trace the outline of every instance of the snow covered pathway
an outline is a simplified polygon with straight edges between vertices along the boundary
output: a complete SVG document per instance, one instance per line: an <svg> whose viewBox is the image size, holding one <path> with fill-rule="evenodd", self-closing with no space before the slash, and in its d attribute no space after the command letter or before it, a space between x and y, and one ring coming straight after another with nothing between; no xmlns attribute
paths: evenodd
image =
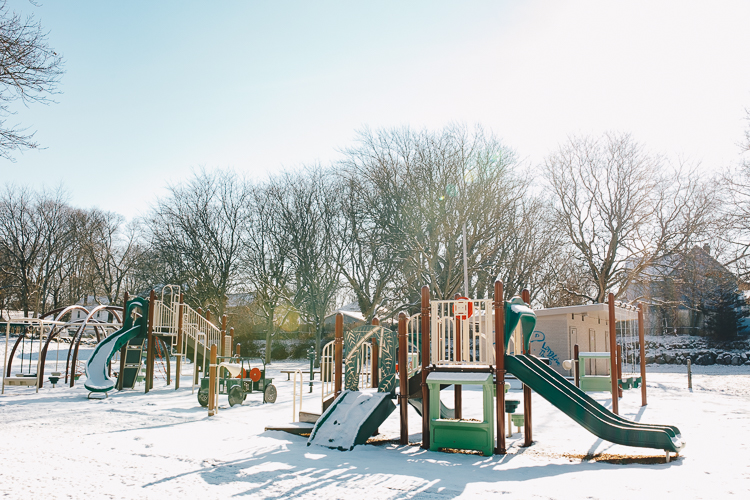
<svg viewBox="0 0 750 500"><path fill-rule="evenodd" d="M693 392L687 391L684 367L654 368L662 373L649 373L649 406L640 408L640 391L627 391L620 404L623 416L644 422L677 425L688 443L681 457L671 463L616 465L579 458L590 454L659 455L656 450L628 448L600 441L535 395L533 400L535 445L527 449L520 448L520 434L509 439L510 453L505 457L429 452L418 447L387 444L360 446L348 453L307 445L306 438L275 432L264 432L265 425L291 422L291 384L278 370L306 366L302 363L284 362L269 367L280 394L277 403L262 405L260 394L250 394L242 407L228 408L226 396L220 396L220 414L209 419L192 394L186 377L177 393L158 379L151 394L126 390L101 401L87 401L84 387L43 387L37 396L32 389L11 387L0 399L0 496L4 498L162 498L173 496L188 498L365 498L369 500L399 498L442 499L461 497L490 499L508 492L510 498L601 499L670 498L689 499L750 498L750 367L695 367ZM464 388L464 413L476 413L482 393ZM398 438L398 411L380 427L382 439ZM318 388L302 402L304 411L319 411L320 403ZM411 441L420 440L420 419L410 410ZM452 392L444 390L446 403L452 407Z"/></svg>

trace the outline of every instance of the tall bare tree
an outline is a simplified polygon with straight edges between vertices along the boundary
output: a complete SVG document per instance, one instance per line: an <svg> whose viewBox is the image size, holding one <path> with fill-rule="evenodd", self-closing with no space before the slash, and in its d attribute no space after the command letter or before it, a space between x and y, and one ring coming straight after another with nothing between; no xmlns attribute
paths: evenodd
<svg viewBox="0 0 750 500"><path fill-rule="evenodd" d="M160 262L161 284L180 283L189 293L185 295L197 306L214 310L221 316L226 308L226 294L240 286L242 278L240 264L250 204L250 191L245 181L228 171L213 171L199 170L186 183L169 186L169 196L159 200L147 221L152 247L151 256Z"/></svg>
<svg viewBox="0 0 750 500"><path fill-rule="evenodd" d="M368 214L365 226L383 231L372 240L384 245L388 255L385 261L379 261L385 272L377 276L402 279L402 286L396 287L407 292L393 301L402 303L418 292L420 284L428 283L436 297L444 299L460 292L475 296L486 293L487 274L498 270L497 262L503 261L503 249L512 247L511 240L515 238L512 224L528 188L527 176L516 170L517 162L515 155L496 138L478 128L471 133L461 126L451 126L437 132L403 129L359 132L357 145L345 151L344 168L352 182L358 182L356 195L362 199L361 210ZM469 289L464 291L463 252L465 242L468 256ZM361 264L349 267L366 269L367 261L354 254ZM380 290L384 288L379 282L372 290ZM367 305L367 300L360 300L361 305ZM379 301L368 300L373 306ZM399 271L393 273L394 263Z"/></svg>
<svg viewBox="0 0 750 500"><path fill-rule="evenodd" d="M273 342L278 326L284 323L286 314L292 309L293 300L291 288L292 274L292 249L288 238L284 233L281 218L282 211L278 201L283 198L283 193L276 192L282 187L272 182L266 184L254 186L251 192L249 217L246 221L247 236L244 244L243 261L243 269L248 279L247 287L253 296L253 306L250 310L255 316L266 324L266 335L265 362L270 363Z"/></svg>
<svg viewBox="0 0 750 500"><path fill-rule="evenodd" d="M26 187L6 185L0 204L0 245L3 249L5 274L10 275L11 289L17 298L18 306L27 317L31 311L35 314L46 310L50 293L61 268L75 250L74 233L72 226L72 211L65 201L65 196L61 188L53 192L44 191L37 193Z"/></svg>
<svg viewBox="0 0 750 500"><path fill-rule="evenodd" d="M695 172L684 169L672 170L663 159L650 154L627 134L606 134L600 138L572 138L544 161L544 168L547 180L556 203L556 228L564 234L576 257L587 270L593 294L586 289L568 291L584 300L603 302L610 291L619 297L634 280L646 274L667 256L687 250L710 221L714 199L711 189Z"/></svg>
<svg viewBox="0 0 750 500"><path fill-rule="evenodd" d="M13 151L38 148L38 143L33 140L34 133L28 133L27 129L7 125L8 117L13 114L10 104L19 100L25 104L34 102L39 103L49 103L51 95L55 93L62 72L63 60L48 44L47 34L32 16L24 17L10 10L4 0L0 4L0 157L13 161Z"/></svg>
<svg viewBox="0 0 750 500"><path fill-rule="evenodd" d="M95 209L88 214L88 219L85 228L84 242L87 264L91 267L94 295L106 297L110 304L119 303L120 299L125 291L134 269L140 264L144 250L139 241L139 236L137 226L133 224L126 224L124 217L114 212L105 212Z"/></svg>
<svg viewBox="0 0 750 500"><path fill-rule="evenodd" d="M342 195L339 183L318 166L314 166L296 174L285 174L272 181L273 187L268 191L277 197L275 204L278 208L279 224L275 227L282 232L277 237L288 241L293 279L293 302L305 322L313 326L315 333L315 347L319 357L325 316L332 308L334 298L339 291L341 283L338 264L341 260L341 247L335 244L340 237L336 232L336 221L340 217L339 200Z"/></svg>

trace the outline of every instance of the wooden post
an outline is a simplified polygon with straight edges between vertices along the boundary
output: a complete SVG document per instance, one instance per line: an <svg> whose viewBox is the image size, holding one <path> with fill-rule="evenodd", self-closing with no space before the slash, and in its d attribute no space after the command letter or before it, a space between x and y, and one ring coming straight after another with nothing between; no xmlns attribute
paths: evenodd
<svg viewBox="0 0 750 500"><path fill-rule="evenodd" d="M156 292L152 289L149 296L149 305L147 331L147 351L146 370L145 391L147 394L153 387L154 369L155 339L153 332L154 306L156 299Z"/></svg>
<svg viewBox="0 0 750 500"><path fill-rule="evenodd" d="M574 364L573 362L574 369L574 379L576 387L580 388L579 368L580 364L579 359L579 345L575 343L574 348Z"/></svg>
<svg viewBox="0 0 750 500"><path fill-rule="evenodd" d="M334 382L335 398L342 392L342 375L343 367L342 369L343 357L343 315L339 312L335 318L335 332L334 355L334 370L335 375Z"/></svg>
<svg viewBox="0 0 750 500"><path fill-rule="evenodd" d="M608 298L609 322L609 341L610 363L611 392L612 396L612 410L614 414L619 414L618 384L616 358L617 350L616 327L616 323L614 297L613 293L609 293Z"/></svg>
<svg viewBox="0 0 750 500"><path fill-rule="evenodd" d="M505 376L504 359L506 347L505 346L505 327L503 289L503 284L500 280L494 282L494 303L495 357L496 421L496 431L497 447L495 451L498 454L506 454L505 427Z"/></svg>
<svg viewBox="0 0 750 500"><path fill-rule="evenodd" d="M117 390L119 391L123 390L124 386L123 385L124 377L123 377L125 366L127 354L127 344L120 349L120 365L117 384ZM123 302L122 325L124 326L126 318L127 310L127 303L129 299L129 295L127 291L124 292Z"/></svg>
<svg viewBox="0 0 750 500"><path fill-rule="evenodd" d="M187 353L182 353L183 343L183 326L184 304L184 294L180 293L179 299L178 316L177 348L175 381L175 390L179 389L181 372L181 367L182 355Z"/></svg>
<svg viewBox="0 0 750 500"><path fill-rule="evenodd" d="M421 326L422 344L421 348L422 374L422 442L421 447L429 450L430 444L429 388L427 384L430 356L430 288L426 285L421 288Z"/></svg>
<svg viewBox="0 0 750 500"><path fill-rule="evenodd" d="M230 345L235 345L234 338L234 327L230 327L232 328L229 328L229 336L230 334L231 341Z"/></svg>
<svg viewBox="0 0 750 500"><path fill-rule="evenodd" d="M227 319L226 315L222 315L221 320L221 356L227 356L227 348L225 339L226 335Z"/></svg>
<svg viewBox="0 0 750 500"><path fill-rule="evenodd" d="M379 384L379 346L377 338L373 337L371 340L372 350L371 369L371 373L372 387L377 388ZM372 318L372 326L378 326L381 324L377 318Z"/></svg>
<svg viewBox="0 0 750 500"><path fill-rule="evenodd" d="M241 344L237 343L235 347L235 354L237 357L241 357Z"/></svg>
<svg viewBox="0 0 750 500"><path fill-rule="evenodd" d="M405 313L401 312L399 315L398 326L398 365L400 388L399 400L400 416L400 445L406 445L409 443L408 438L408 356L407 331L407 319Z"/></svg>
<svg viewBox="0 0 750 500"><path fill-rule="evenodd" d="M211 322L211 312L208 308L205 313L205 317L208 322Z"/></svg>
<svg viewBox="0 0 750 500"><path fill-rule="evenodd" d="M159 341L163 344L164 353L164 357L166 370L166 378L167 386L171 385L171 367L169 347L166 341L161 336Z"/></svg>
<svg viewBox="0 0 750 500"><path fill-rule="evenodd" d="M455 323L456 325L454 339L454 358L458 363L462 363L462 343L461 339L462 329L461 320L456 318ZM454 418L458 419L462 418L462 386L457 384L454 387ZM453 300L457 300L460 296L460 294L456 293Z"/></svg>
<svg viewBox="0 0 750 500"><path fill-rule="evenodd" d="M646 374L645 349L645 341L644 308L642 303L638 303L639 342L640 365L641 377L641 384L642 406L647 406Z"/></svg>
<svg viewBox="0 0 750 500"><path fill-rule="evenodd" d="M212 416L216 414L216 396L215 391L217 371L217 348L216 344L212 344L210 350L209 380L209 392L208 415Z"/></svg>
<svg viewBox="0 0 750 500"><path fill-rule="evenodd" d="M532 396L530 387L524 384L523 386L524 404L524 442L523 446L526 447L531 446L533 441L532 436ZM522 300L530 306L530 294L529 290L525 289L522 292ZM524 342L523 351L525 355L531 355L526 348L525 342Z"/></svg>

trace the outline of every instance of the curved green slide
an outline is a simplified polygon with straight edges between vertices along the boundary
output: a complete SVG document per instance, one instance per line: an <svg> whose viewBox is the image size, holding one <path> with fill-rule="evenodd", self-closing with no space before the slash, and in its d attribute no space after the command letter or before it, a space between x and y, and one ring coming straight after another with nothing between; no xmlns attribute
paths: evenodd
<svg viewBox="0 0 750 500"><path fill-rule="evenodd" d="M673 426L642 424L625 419L611 412L534 356L525 355L513 356L505 355L505 369L590 432L602 439L621 445L659 449L677 453L686 445L682 438L679 429Z"/></svg>
<svg viewBox="0 0 750 500"><path fill-rule="evenodd" d="M118 351L132 339L145 334L148 302L142 298L137 298L127 303L123 327L99 343L85 365L86 380L83 386L91 392L110 392L115 386L115 381L109 378L107 374L107 368L112 357ZM134 321L132 313L136 308L140 309L140 317Z"/></svg>

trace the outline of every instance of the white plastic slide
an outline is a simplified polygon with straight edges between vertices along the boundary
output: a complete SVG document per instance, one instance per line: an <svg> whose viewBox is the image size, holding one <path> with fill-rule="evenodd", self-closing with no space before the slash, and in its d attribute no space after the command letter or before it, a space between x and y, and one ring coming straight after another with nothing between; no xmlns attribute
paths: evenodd
<svg viewBox="0 0 750 500"><path fill-rule="evenodd" d="M344 451L352 450L356 444L364 444L380 425L393 411L395 407L389 393L351 391L345 390L339 396L318 419L308 439L308 445L315 444Z"/></svg>
<svg viewBox="0 0 750 500"><path fill-rule="evenodd" d="M109 336L98 344L93 353L87 362L85 368L86 380L84 384L85 388L92 392L101 392L105 393L113 389L115 385L115 381L109 378L107 374L107 368L112 357L118 351L133 338L141 334L142 326L138 325L126 330L119 330Z"/></svg>

